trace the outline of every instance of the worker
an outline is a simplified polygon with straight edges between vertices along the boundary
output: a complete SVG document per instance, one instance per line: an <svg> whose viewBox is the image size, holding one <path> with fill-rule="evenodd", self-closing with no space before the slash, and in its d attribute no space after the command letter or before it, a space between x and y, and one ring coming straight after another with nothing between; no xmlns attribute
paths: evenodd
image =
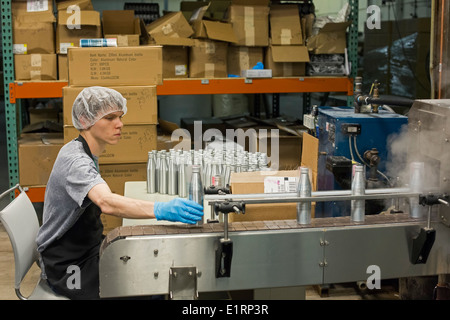
<svg viewBox="0 0 450 320"><path fill-rule="evenodd" d="M131 219L144 219L155 218L159 220L173 221L193 224L203 218L203 207L195 202L182 198L176 198L167 202L155 202L133 199L112 193L108 185L99 173L98 158L107 145L115 145L119 142L123 125L121 118L127 113L126 100L119 92L109 88L95 86L82 89L72 105L72 123L80 131L79 136L62 147L56 159L46 187L43 211L43 222L36 239L42 273L50 287L55 293L73 299L99 299L99 249L104 236L100 213Z"/></svg>

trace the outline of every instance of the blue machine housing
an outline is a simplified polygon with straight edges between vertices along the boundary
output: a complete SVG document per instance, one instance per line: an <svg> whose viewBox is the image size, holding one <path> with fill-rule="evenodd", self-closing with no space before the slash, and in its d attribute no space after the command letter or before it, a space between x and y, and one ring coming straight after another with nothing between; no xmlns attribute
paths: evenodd
<svg viewBox="0 0 450 320"><path fill-rule="evenodd" d="M362 163L358 157L356 152L358 151L362 158L365 151L375 148L378 150L380 159L378 170L384 173L386 168L386 164L390 159L390 152L387 143L390 136L394 134L400 134L403 126L407 126L408 118L402 115L380 109L378 113L355 113L353 107L319 107L318 115L319 139L319 150L318 173L317 182L318 190L330 190L351 189L346 183L342 184L330 170L330 159L339 160L346 158L350 160L352 159L350 150L349 139L352 147L354 162ZM350 215L350 201L340 201L338 202L318 202L316 205L316 211L315 216L320 217L343 216ZM356 136L356 141L357 149L355 149L353 136ZM338 161L336 171L341 170ZM348 177L351 179L351 170ZM378 179L383 179L380 175ZM327 157L328 159L328 169L327 166Z"/></svg>

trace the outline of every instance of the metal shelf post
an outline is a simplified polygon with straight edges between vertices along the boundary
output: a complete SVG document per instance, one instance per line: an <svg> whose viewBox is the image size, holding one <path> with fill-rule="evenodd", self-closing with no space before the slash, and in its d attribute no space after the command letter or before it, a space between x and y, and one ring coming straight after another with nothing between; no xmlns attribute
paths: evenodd
<svg viewBox="0 0 450 320"><path fill-rule="evenodd" d="M1 0L2 27L2 46L3 62L4 84L5 119L6 138L9 182L10 188L19 182L18 165L17 123L16 112L16 107L15 103L11 103L9 99L10 98L9 83L14 82L14 61L12 41L12 30L11 7L11 1L5 0Z"/></svg>
<svg viewBox="0 0 450 320"><path fill-rule="evenodd" d="M359 11L358 0L349 0L350 9L349 20L353 22L349 27L347 42L348 58L351 65L351 71L349 77L353 79L357 76L358 66L358 17ZM347 96L347 106L353 106L354 98L353 96Z"/></svg>

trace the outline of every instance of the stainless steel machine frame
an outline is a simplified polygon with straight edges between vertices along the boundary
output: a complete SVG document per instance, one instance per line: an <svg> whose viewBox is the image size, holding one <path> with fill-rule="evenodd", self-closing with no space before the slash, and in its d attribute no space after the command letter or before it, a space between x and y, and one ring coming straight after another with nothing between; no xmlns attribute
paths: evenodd
<svg viewBox="0 0 450 320"><path fill-rule="evenodd" d="M206 292L337 283L353 281L365 281L372 275L370 266L379 267L380 279L445 274L450 274L450 208L442 204L430 207L430 219L413 217L408 212L401 214L383 214L366 216L364 222L355 222L346 217L312 219L311 225L299 225L296 220L284 220L229 223L226 232L224 223L208 223L200 227L178 226L149 226L121 227L109 233L100 250L100 297L116 297L167 294L174 299L196 298L199 292ZM450 142L450 100L422 100L415 102L409 113L409 125L408 132L413 152L409 154L409 161L424 161L426 168L439 163L438 177L432 186L441 192L450 193ZM365 190L364 196L352 195L351 191L331 191L295 199L296 195L278 196L280 202L321 201L340 199L344 201L371 199L378 197L411 199L418 197L417 192L406 189L381 190ZM412 263L410 259L413 240L424 227L435 229L436 237L425 263ZM224 231L233 242L233 250L230 276L217 278L217 259L215 254L223 239ZM268 195L255 195L253 201L270 202L278 199L263 200ZM224 201L234 195L212 197L209 201ZM432 142L442 147L438 153L429 147Z"/></svg>

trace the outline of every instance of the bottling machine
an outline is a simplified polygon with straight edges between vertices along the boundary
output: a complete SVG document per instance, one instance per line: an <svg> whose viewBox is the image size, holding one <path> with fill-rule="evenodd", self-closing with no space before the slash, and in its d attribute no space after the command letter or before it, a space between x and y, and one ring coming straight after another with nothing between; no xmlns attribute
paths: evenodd
<svg viewBox="0 0 450 320"><path fill-rule="evenodd" d="M450 274L450 209L449 205L450 181L450 100L416 100L410 109L407 124L407 153L402 168L407 168L407 174L397 184L369 188L366 182L372 172L357 175L342 188L336 189L312 191L308 182L300 175L299 191L295 193L234 195L230 194L205 194L205 205L212 206L215 214L223 216L223 222L205 223L201 226L173 225L144 225L119 227L108 234L102 245L100 253L100 297L118 297L167 294L171 299L195 299L199 292L209 292L338 283L367 280L374 265L379 269L381 279L446 274ZM298 202L298 218L294 220L228 222L228 214L245 214L245 205L256 203L281 203ZM311 217L311 202L320 203L338 202L347 203L347 213L339 215L330 214L323 217ZM395 210L367 214L366 203L377 200L391 200L395 205Z"/></svg>

